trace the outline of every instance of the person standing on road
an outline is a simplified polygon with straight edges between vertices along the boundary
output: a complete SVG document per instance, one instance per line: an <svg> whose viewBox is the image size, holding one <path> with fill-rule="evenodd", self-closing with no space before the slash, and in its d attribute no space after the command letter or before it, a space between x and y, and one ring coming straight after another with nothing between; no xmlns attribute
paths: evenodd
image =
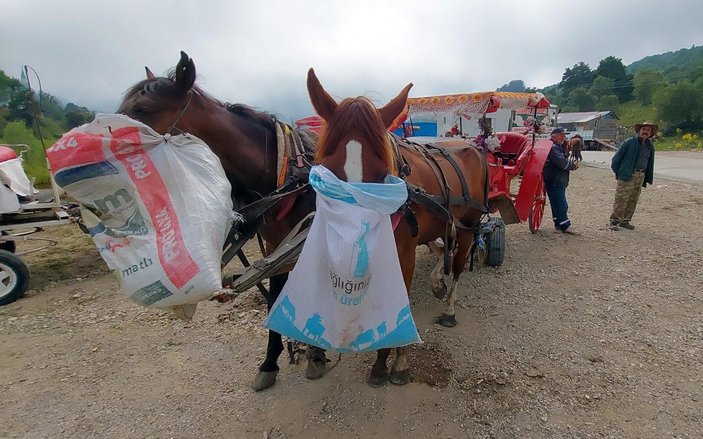
<svg viewBox="0 0 703 439"><path fill-rule="evenodd" d="M615 174L617 182L613 211L610 217L610 230L617 230L621 227L632 231L636 227L631 222L642 188L653 182L654 157L655 150L651 139L659 128L656 124L646 122L635 125L636 135L626 140L622 143L612 159L611 168Z"/></svg>
<svg viewBox="0 0 703 439"><path fill-rule="evenodd" d="M549 199L556 231L560 231L567 234L579 235L572 226L567 214L568 210L568 204L566 198L566 191L569 181L570 171L578 169L580 163L569 160L569 156L565 142L566 133L564 128L557 127L552 130L550 139L553 143L543 169L543 176L544 182Z"/></svg>

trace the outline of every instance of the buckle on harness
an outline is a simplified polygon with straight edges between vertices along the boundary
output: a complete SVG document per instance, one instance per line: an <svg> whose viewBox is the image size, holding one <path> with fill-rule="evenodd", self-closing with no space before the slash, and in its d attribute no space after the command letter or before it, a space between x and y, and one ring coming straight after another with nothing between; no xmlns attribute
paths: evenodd
<svg viewBox="0 0 703 439"><path fill-rule="evenodd" d="M304 156L301 154L299 154L295 156L295 166L298 168L303 168L305 165L304 160Z"/></svg>

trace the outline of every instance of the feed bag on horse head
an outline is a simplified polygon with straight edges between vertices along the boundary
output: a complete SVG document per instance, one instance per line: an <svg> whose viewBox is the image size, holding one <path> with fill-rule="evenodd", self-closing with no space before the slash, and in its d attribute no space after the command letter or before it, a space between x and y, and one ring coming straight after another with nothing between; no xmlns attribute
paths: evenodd
<svg viewBox="0 0 703 439"><path fill-rule="evenodd" d="M230 185L219 160L203 141L191 135L162 136L146 125L122 115L98 114L93 122L71 130L47 151L56 182L80 203L83 220L100 254L119 281L123 294L141 305L172 310L182 317L191 318L197 302L207 298L222 288L220 265L223 245L233 217Z"/></svg>
<svg viewBox="0 0 703 439"><path fill-rule="evenodd" d="M387 175L385 183L350 183L340 180L324 166L314 166L310 173L310 182L317 193L317 211L300 256L281 293L271 310L265 324L274 331L314 346L340 352L360 352L407 345L421 341L410 311L409 301L398 258L390 217L407 199L407 188L402 179Z"/></svg>

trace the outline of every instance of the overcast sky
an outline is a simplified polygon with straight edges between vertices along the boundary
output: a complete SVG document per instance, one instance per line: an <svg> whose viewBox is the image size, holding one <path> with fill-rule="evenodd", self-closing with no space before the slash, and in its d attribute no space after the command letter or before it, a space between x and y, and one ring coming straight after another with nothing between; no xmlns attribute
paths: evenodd
<svg viewBox="0 0 703 439"><path fill-rule="evenodd" d="M646 0L528 1L356 0L352 1L128 0L111 1L51 0L1 0L0 5L0 69L17 78L24 63L38 71L44 90L65 100L100 111L114 111L127 87L144 78L144 65L160 75L176 65L182 49L194 59L201 87L220 100L248 104L279 115L284 120L313 114L305 86L306 69L313 66L323 84L334 97L365 94L382 105L409 82L415 83L411 96L492 90L514 79L523 79L528 86L542 87L560 81L564 68L583 60L595 68L601 58L611 55L621 58L626 65L645 56L703 44L703 0Z"/></svg>

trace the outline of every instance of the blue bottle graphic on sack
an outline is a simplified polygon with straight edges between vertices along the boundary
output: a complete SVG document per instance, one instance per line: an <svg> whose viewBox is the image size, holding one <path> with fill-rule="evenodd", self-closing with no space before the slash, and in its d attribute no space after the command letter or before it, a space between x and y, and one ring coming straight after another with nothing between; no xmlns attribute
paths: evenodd
<svg viewBox="0 0 703 439"><path fill-rule="evenodd" d="M369 258L368 249L365 237L370 228L370 225L368 221L362 221L361 228L362 229L360 235L356 240L353 247L352 254L350 272L354 277L359 278L365 277L367 275L369 268Z"/></svg>

